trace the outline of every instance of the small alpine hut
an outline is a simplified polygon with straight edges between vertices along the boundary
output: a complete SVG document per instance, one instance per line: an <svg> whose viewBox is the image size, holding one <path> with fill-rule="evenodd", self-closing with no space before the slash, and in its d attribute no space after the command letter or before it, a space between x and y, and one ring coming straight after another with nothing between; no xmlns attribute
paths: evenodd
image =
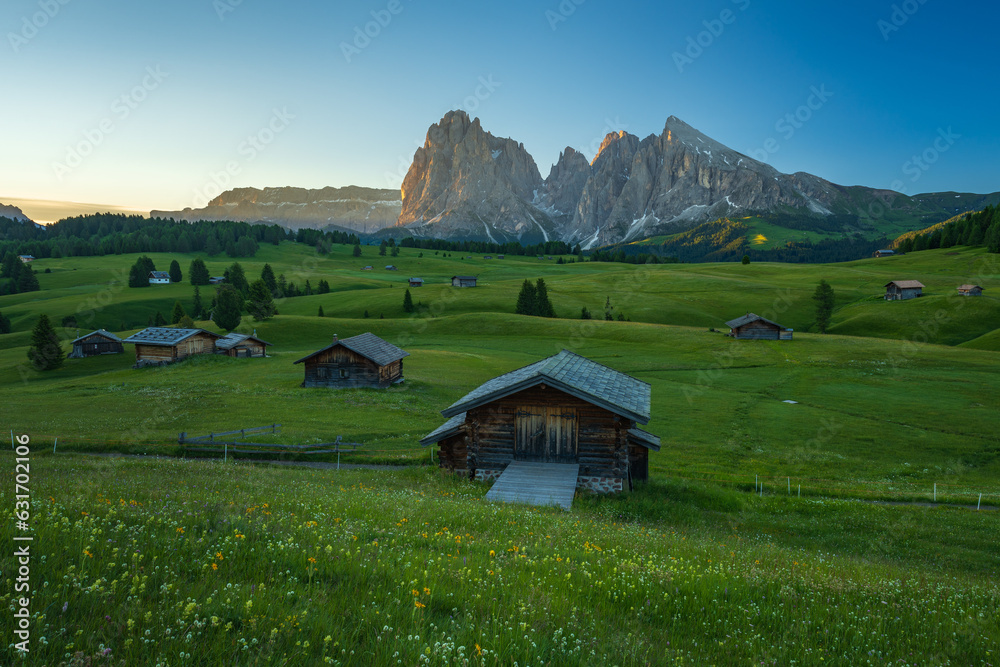
<svg viewBox="0 0 1000 667"><path fill-rule="evenodd" d="M884 257L895 256L896 252L892 250L888 249L882 249L880 250L876 250L873 255L876 258L880 258Z"/></svg>
<svg viewBox="0 0 1000 667"><path fill-rule="evenodd" d="M301 386L311 388L322 387L338 389L362 387L385 388L403 381L403 359L410 354L371 333L364 334L341 340L335 335L331 345L295 362L305 364L305 378Z"/></svg>
<svg viewBox="0 0 1000 667"><path fill-rule="evenodd" d="M455 287L477 287L477 277L471 276L452 276L452 285Z"/></svg>
<svg viewBox="0 0 1000 667"><path fill-rule="evenodd" d="M902 280L900 281L893 281L886 284L885 300L889 301L902 300L906 300L923 296L921 291L925 286L917 280Z"/></svg>
<svg viewBox="0 0 1000 667"><path fill-rule="evenodd" d="M964 296L982 296L983 290L982 286L975 285L971 285L968 284L957 287L959 295Z"/></svg>
<svg viewBox="0 0 1000 667"><path fill-rule="evenodd" d="M563 349L559 354L490 380L440 413L450 420L420 441L423 447L438 443L440 466L475 480L488 481L498 479L512 462L557 463L578 465L576 487L611 494L632 488L635 481L648 479L648 452L660 450L659 438L636 427L649 422L651 385Z"/></svg>
<svg viewBox="0 0 1000 667"><path fill-rule="evenodd" d="M160 271L152 271L149 275L149 284L170 284L170 277L168 272Z"/></svg>
<svg viewBox="0 0 1000 667"><path fill-rule="evenodd" d="M36 259L34 256L30 255L19 255L18 258L23 264L27 264L35 260Z"/></svg>
<svg viewBox="0 0 1000 667"><path fill-rule="evenodd" d="M103 329L101 329L79 337L72 342L73 350L68 358L82 358L110 354L122 354L125 349L121 338Z"/></svg>
<svg viewBox="0 0 1000 667"><path fill-rule="evenodd" d="M266 357L266 347L272 344L252 335L237 333L230 333L216 341L216 345L217 353L228 356L238 358L259 358Z"/></svg>
<svg viewBox="0 0 1000 667"><path fill-rule="evenodd" d="M151 365L162 365L172 363L197 354L214 354L216 350L216 341L223 336L201 329L152 327L143 330L127 338L122 342L135 344L136 358L135 368Z"/></svg>
<svg viewBox="0 0 1000 667"><path fill-rule="evenodd" d="M409 287L422 287L425 281L421 278L417 278L411 277L409 280Z"/></svg>
<svg viewBox="0 0 1000 667"><path fill-rule="evenodd" d="M759 316L753 313L748 313L743 317L727 322L726 326L730 327L730 336L736 339L765 340L793 340L793 330Z"/></svg>

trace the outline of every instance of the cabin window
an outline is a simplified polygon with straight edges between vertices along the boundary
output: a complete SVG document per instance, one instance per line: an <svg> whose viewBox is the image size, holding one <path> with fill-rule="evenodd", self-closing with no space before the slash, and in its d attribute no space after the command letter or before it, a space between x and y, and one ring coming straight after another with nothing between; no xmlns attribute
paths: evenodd
<svg viewBox="0 0 1000 667"><path fill-rule="evenodd" d="M346 369L340 369L339 374L341 379L345 379L349 377L349 371Z"/></svg>

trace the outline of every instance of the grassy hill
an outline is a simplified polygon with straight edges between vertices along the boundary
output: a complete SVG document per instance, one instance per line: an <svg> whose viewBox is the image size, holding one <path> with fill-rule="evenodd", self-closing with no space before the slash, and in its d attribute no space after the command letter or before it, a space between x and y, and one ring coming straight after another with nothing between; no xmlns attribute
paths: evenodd
<svg viewBox="0 0 1000 667"><path fill-rule="evenodd" d="M969 504L1000 505L1000 328L995 297L952 298L955 286L970 281L998 291L994 258L978 250L938 250L834 265L714 264L642 266L510 257L500 260L403 249L399 257L351 257L347 247L321 258L305 246L285 243L240 263L255 277L266 262L299 286L329 280L332 293L282 300L274 320L241 325L274 344L267 359L194 358L172 366L132 371L133 354L67 361L61 369L39 374L24 363L36 316L79 317L83 332L102 326L126 335L179 299L189 308L193 289L188 283L135 290L123 286L134 256L38 260L42 292L0 297L0 311L13 320L14 333L0 336L0 399L5 429L32 435L33 598L35 650L26 664L120 664L484 664L922 664L991 664L1000 649L995 512L870 503L932 500ZM452 478L429 466L434 454L416 441L443 421L438 412L486 380L566 348L652 384L652 432L663 439L663 450L650 456L650 483L616 499L578 495L572 513L496 505L484 501L486 486ZM330 471L184 460L107 460L73 452L178 453L177 435L282 423L274 442L304 445L342 437L366 445L343 461L406 464L403 471ZM340 337L371 331L408 351L404 383L387 390L305 390L296 360ZM711 329L750 310L797 329L793 342L735 341ZM545 277L559 320L511 315L522 280ZM815 284L825 277L838 293L831 335L812 334ZM927 287L925 298L893 304L878 298L891 279L920 279ZM409 276L428 280L411 294L423 309L411 317L401 309ZM577 320L584 305L601 318L607 301L632 321ZM447 283L453 274L479 275L480 288L455 290ZM151 255L159 268L176 258L186 272L192 255ZM209 272L218 276L232 260L208 257ZM13 488L2 488L0 502L11 508ZM0 663L14 662L6 645Z"/></svg>

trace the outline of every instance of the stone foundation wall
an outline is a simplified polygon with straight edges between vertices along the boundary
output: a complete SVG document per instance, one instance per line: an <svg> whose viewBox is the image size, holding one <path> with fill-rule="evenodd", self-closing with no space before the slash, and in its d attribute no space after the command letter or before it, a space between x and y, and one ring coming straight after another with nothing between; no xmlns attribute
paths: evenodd
<svg viewBox="0 0 1000 667"><path fill-rule="evenodd" d="M478 481L496 481L504 471L502 470L476 469L475 478Z"/></svg>
<svg viewBox="0 0 1000 667"><path fill-rule="evenodd" d="M598 494L620 493L624 490L623 478L618 478L583 476L579 476L577 482L577 488L586 489Z"/></svg>

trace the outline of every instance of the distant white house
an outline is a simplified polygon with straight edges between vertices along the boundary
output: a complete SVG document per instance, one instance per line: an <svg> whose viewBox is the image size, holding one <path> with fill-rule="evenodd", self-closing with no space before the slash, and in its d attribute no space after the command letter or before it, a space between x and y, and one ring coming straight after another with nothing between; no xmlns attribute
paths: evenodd
<svg viewBox="0 0 1000 667"><path fill-rule="evenodd" d="M170 277L168 272L160 271L152 271L149 275L149 282L151 285L158 284L170 284Z"/></svg>
<svg viewBox="0 0 1000 667"><path fill-rule="evenodd" d="M35 260L36 258L31 255L19 255L18 257L22 263L27 264Z"/></svg>

